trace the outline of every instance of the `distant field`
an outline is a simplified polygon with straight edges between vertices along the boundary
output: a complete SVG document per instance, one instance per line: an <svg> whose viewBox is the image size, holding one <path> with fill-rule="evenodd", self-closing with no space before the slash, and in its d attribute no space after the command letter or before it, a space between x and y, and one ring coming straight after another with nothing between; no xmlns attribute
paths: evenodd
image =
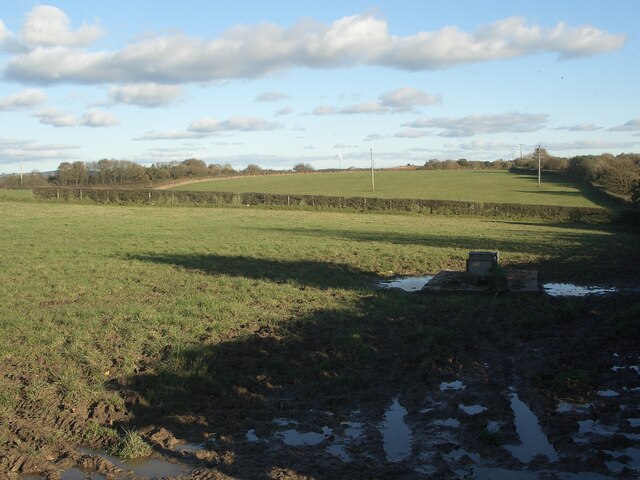
<svg viewBox="0 0 640 480"><path fill-rule="evenodd" d="M515 174L504 171L437 171L380 171L375 173L375 192L371 188L371 174L366 172L323 173L239 178L212 180L176 186L173 190L202 191L253 192L283 194L298 194L390 198L413 198L437 200L453 200L504 203L513 203L578 207L599 207L606 206L594 198L586 188L568 181L544 178L540 188L535 176Z"/></svg>

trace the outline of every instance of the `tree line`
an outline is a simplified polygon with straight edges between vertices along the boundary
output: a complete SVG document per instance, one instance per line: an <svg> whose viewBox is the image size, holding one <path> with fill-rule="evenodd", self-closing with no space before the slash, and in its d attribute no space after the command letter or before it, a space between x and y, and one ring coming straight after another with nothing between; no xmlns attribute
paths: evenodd
<svg viewBox="0 0 640 480"><path fill-rule="evenodd" d="M208 165L200 159L191 158L183 161L159 162L147 167L131 161L103 159L93 162L62 162L52 175L46 176L34 171L22 177L22 181L18 175L4 175L0 177L0 186L10 187L56 185L67 186L146 185L174 180L228 176L243 174L252 175L275 173L282 173L282 171L264 169L256 164L249 164L244 170L236 170L229 163L222 164L214 163ZM538 169L538 159L542 169L563 173L584 181L590 182L607 191L630 199L640 205L640 154L623 153L616 156L607 153L599 155L584 155L567 158L550 155L544 148L539 147L521 159L486 161L470 161L464 158L442 160L430 159L420 168L429 170L440 169L452 170L459 169L509 169L513 168ZM314 167L308 163L298 163L291 170L300 173L315 171Z"/></svg>

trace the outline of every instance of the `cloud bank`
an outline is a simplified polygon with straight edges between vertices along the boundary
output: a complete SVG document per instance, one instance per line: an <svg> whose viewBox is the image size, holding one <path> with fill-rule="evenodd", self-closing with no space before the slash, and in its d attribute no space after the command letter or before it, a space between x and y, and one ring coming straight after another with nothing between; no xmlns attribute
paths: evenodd
<svg viewBox="0 0 640 480"><path fill-rule="evenodd" d="M411 71L442 69L470 63L507 59L547 52L556 54L562 59L585 57L613 51L622 47L627 39L624 35L612 34L589 25L574 27L562 22L550 27L531 24L523 17L510 17L484 26L473 32L465 32L454 26L402 36L391 34L387 21L365 14L346 16L328 24L303 19L289 28L267 22L230 28L217 38L207 39L181 34L157 36L134 42L118 50L95 51L84 48L105 34L98 24L84 24L74 31L70 27L70 20L62 10L51 6L39 6L30 11L19 35L13 34L0 23L0 48L15 52L17 43L22 49L8 60L3 76L10 80L43 84L54 83L101 84L116 83L151 83L170 84L256 78L297 67L324 69L368 65Z"/></svg>

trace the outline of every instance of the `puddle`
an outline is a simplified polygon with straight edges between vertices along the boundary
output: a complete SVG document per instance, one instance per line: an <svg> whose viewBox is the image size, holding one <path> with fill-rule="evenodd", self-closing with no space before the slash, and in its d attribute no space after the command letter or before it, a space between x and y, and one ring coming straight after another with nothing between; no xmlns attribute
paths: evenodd
<svg viewBox="0 0 640 480"><path fill-rule="evenodd" d="M251 429L249 430L248 430L245 437L247 442L252 443L259 442L260 440L255 431L255 429Z"/></svg>
<svg viewBox="0 0 640 480"><path fill-rule="evenodd" d="M398 288L408 292L416 292L421 290L427 282L428 283L434 276L423 276L421 277L409 276L407 277L398 277L388 280L382 281L378 283L379 288L389 289L390 288Z"/></svg>
<svg viewBox="0 0 640 480"><path fill-rule="evenodd" d="M627 420L631 427L636 428L640 428L640 418L628 418Z"/></svg>
<svg viewBox="0 0 640 480"><path fill-rule="evenodd" d="M442 382L439 387L440 391L451 390L463 390L466 388L463 382L461 381L454 381L452 382Z"/></svg>
<svg viewBox="0 0 640 480"><path fill-rule="evenodd" d="M616 459L616 463L622 465L622 466L635 471L638 472L640 471L640 448L630 447L623 450L617 451L606 451L606 453L610 454Z"/></svg>
<svg viewBox="0 0 640 480"><path fill-rule="evenodd" d="M619 395L618 392L617 392L613 390L602 390L596 392L597 394L598 395L602 397L616 397Z"/></svg>
<svg viewBox="0 0 640 480"><path fill-rule="evenodd" d="M526 404L519 399L516 392L511 392L510 397L511 407L514 413L514 423L522 445L506 445L505 448L516 458L523 463L528 463L538 454L546 456L552 462L558 461L558 455L546 436L542 431L537 417L529 408Z"/></svg>
<svg viewBox="0 0 640 480"><path fill-rule="evenodd" d="M588 295L603 295L615 293L619 291L617 288L610 287L590 286L579 286L574 284L560 283L550 283L542 285L545 293L551 296L563 296L580 297Z"/></svg>
<svg viewBox="0 0 640 480"><path fill-rule="evenodd" d="M467 414L472 416L477 415L487 410L487 408L483 406L479 405L466 405L460 404L459 403L458 408Z"/></svg>
<svg viewBox="0 0 640 480"><path fill-rule="evenodd" d="M557 407L556 412L559 413L570 413L568 412L585 413L590 409L592 405L591 403L585 403L583 404L567 402L560 402Z"/></svg>
<svg viewBox="0 0 640 480"><path fill-rule="evenodd" d="M65 471L60 475L60 480L105 480L106 477L96 472L92 472L88 471L78 468L72 468Z"/></svg>
<svg viewBox="0 0 640 480"><path fill-rule="evenodd" d="M325 426L322 429L322 433L314 432L309 432L301 433L294 429L286 430L277 434L277 437L281 438L284 443L290 446L310 446L317 445L321 443L332 435L332 431L329 427Z"/></svg>
<svg viewBox="0 0 640 480"><path fill-rule="evenodd" d="M433 423L434 425L452 428L458 428L460 427L460 423L457 419L451 418L444 420L435 420Z"/></svg>
<svg viewBox="0 0 640 480"><path fill-rule="evenodd" d="M344 462L347 463L352 461L351 455L347 452L347 447L361 438L364 432L364 423L356 422L348 421L350 422L342 422L341 425L345 427L343 435L343 438L337 437L335 442L326 448L326 451L337 457Z"/></svg>
<svg viewBox="0 0 640 480"><path fill-rule="evenodd" d="M128 461L124 461L114 456L98 451L83 448L79 450L85 454L100 457L110 462L114 467L133 472L137 476L150 479L168 477L177 477L182 475L186 475L192 470L189 466L179 463L172 463L166 460L153 458L149 459L140 459ZM85 476L78 478L86 479L86 472Z"/></svg>
<svg viewBox="0 0 640 480"><path fill-rule="evenodd" d="M412 433L408 426L404 420L407 410L401 406L396 398L384 414L383 422L380 428L383 438L383 448L389 461L394 462L399 462L407 458L411 454Z"/></svg>
<svg viewBox="0 0 640 480"><path fill-rule="evenodd" d="M588 437L596 435L603 436L611 436L617 433L618 429L614 427L601 424L598 420L583 420L577 422L579 427L578 433L571 435L575 443L588 443L589 441Z"/></svg>
<svg viewBox="0 0 640 480"><path fill-rule="evenodd" d="M188 443L186 444L180 444L176 445L173 449L174 451L179 452L185 453L194 454L201 450L205 449L205 443Z"/></svg>

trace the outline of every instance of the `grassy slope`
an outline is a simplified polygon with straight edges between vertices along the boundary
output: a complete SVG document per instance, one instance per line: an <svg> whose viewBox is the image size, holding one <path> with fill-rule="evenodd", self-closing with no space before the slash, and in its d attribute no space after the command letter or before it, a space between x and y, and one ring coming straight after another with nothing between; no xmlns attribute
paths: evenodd
<svg viewBox="0 0 640 480"><path fill-rule="evenodd" d="M370 287L374 275L433 273L443 268L463 268L468 249L497 248L507 264L540 267L544 280L577 280L604 283L637 278L640 266L636 237L603 228L458 218L230 209L127 207L13 202L0 200L0 330L0 364L4 365L0 379L0 434L16 414L16 405L25 405L45 419L98 400L121 405L123 400L104 383L113 377L122 382L146 372L140 389L147 401L171 405L172 385L184 390L186 377L202 379L194 383L221 402L245 388L266 395L255 379L267 372L272 383L306 391L297 394L330 402L331 396L318 394L348 384L366 391L396 374L392 367L398 352L412 357L405 359L416 372L437 356L446 355L459 322L503 314L511 321L523 321L527 315L539 315L546 322L545 311L556 307L547 300L505 300L498 309L493 298L461 297L408 297L391 292L374 292ZM277 331L281 340L253 348L254 331ZM526 315L509 313L509 302L529 302ZM256 355L266 355L254 369L251 362Z"/></svg>
<svg viewBox="0 0 640 480"><path fill-rule="evenodd" d="M381 171L375 173L376 192L371 192L371 176L368 172L342 173L323 173L299 175L252 177L214 180L172 187L177 190L252 192L290 194L306 194L340 196L361 196L385 198L413 198L488 202L591 207L599 206L600 202L592 197L586 189L575 184L554 179L544 179L541 187L537 187L537 180L534 176L515 174L504 171L454 171L436 170L434 171Z"/></svg>

